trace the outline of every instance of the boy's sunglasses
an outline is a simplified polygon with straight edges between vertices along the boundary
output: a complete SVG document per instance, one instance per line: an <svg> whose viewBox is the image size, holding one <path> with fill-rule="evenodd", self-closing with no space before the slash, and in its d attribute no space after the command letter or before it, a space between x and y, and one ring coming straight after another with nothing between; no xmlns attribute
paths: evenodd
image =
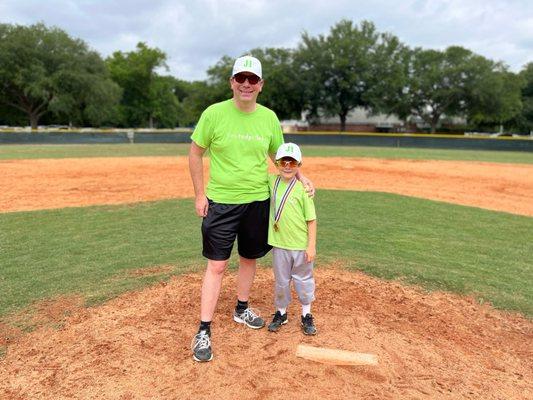
<svg viewBox="0 0 533 400"><path fill-rule="evenodd" d="M276 160L275 164L278 166L285 167L290 166L288 167L294 168L298 167L300 164L299 162L293 159L279 159L281 160Z"/></svg>
<svg viewBox="0 0 533 400"><path fill-rule="evenodd" d="M254 85L258 83L261 79L261 78L256 75L247 75L240 73L237 74L233 76L233 77L237 83L242 84L247 80L248 80L249 84Z"/></svg>

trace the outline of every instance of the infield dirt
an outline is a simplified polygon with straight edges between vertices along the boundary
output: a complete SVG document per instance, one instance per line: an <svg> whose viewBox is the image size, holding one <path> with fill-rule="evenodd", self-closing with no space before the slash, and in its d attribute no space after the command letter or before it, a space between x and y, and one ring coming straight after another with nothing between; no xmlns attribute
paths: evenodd
<svg viewBox="0 0 533 400"><path fill-rule="evenodd" d="M193 362L189 345L197 326L201 274L188 274L140 291L127 293L98 307L83 308L83 299L75 297L51 300L38 305L34 319L38 327L33 333L20 333L11 325L0 325L0 345L7 343L7 352L0 360L0 399L393 399L533 399L533 323L519 315L495 310L472 299L439 292L432 293L329 266L317 269L317 300L313 308L319 332L315 337L302 336L296 302L289 308L289 323L274 335L265 329L254 331L232 322L231 313L235 300L235 274L227 271L213 327L214 360L203 365ZM186 158L150 158L138 158L2 161L0 210L5 212L98 204L114 204L192 196ZM305 171L320 188L384 191L533 216L533 166L463 162L318 158L305 159ZM295 358L296 345L300 343L375 354L379 357L378 367L353 367L326 365ZM259 269L252 294L252 303L267 319L272 311L272 272L267 269ZM165 266L155 270L138 270L138 274L166 272Z"/></svg>
<svg viewBox="0 0 533 400"><path fill-rule="evenodd" d="M256 331L235 323L231 316L235 298L235 274L227 272L212 330L215 356L211 363L198 364L191 359L190 342L197 327L197 314L201 275L195 274L182 276L141 291L127 293L99 307L75 309L76 299L59 300L41 308L41 314L49 316L51 322L59 316L62 302L71 315L57 321L62 328L43 327L32 333L20 336L9 345L5 358L0 361L0 399L371 399L533 399L532 323L519 316L496 311L487 305L479 305L473 299L437 292L429 294L396 282L386 282L358 273L351 273L331 266L316 270L318 300L313 307L319 335L305 338L299 327L299 307L294 303L289 309L289 322L276 334L264 329ZM355 367L327 365L301 359L294 356L298 343L376 354L380 360L377 367ZM272 311L272 272L261 268L255 280L252 302L266 318Z"/></svg>
<svg viewBox="0 0 533 400"><path fill-rule="evenodd" d="M0 186L2 194L0 198L0 212L56 208L102 204L115 204L175 198L192 197L193 191L188 169L188 162L186 157L134 157L130 158L100 158L0 161ZM483 162L412 160L392 160L361 158L325 158L311 157L304 159L303 172L313 180L318 188L387 192L525 215L533 216L533 164L500 164Z"/></svg>

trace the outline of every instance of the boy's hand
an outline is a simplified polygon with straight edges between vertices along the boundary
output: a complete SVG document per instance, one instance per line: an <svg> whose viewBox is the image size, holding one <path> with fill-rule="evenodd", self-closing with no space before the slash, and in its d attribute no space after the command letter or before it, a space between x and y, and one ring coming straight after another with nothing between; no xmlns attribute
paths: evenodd
<svg viewBox="0 0 533 400"><path fill-rule="evenodd" d="M314 261L316 257L316 248L313 246L308 246L308 247L306 250L306 262L309 262L307 263Z"/></svg>

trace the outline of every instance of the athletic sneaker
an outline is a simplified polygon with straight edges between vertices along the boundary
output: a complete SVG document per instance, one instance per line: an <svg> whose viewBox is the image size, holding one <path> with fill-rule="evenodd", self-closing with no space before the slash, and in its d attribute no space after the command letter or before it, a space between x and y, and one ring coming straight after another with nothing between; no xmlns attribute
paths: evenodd
<svg viewBox="0 0 533 400"><path fill-rule="evenodd" d="M265 326L265 321L250 308L246 308L244 311L240 312L235 309L233 316L234 321L245 325L253 329L259 329Z"/></svg>
<svg viewBox="0 0 533 400"><path fill-rule="evenodd" d="M211 347L210 336L206 330L200 330L194 337L191 345L193 353L193 360L200 362L204 362L212 360L213 356Z"/></svg>
<svg viewBox="0 0 533 400"><path fill-rule="evenodd" d="M313 315L309 313L304 316L301 317L301 324L303 332L306 335L315 335L317 332L316 328L313 321Z"/></svg>
<svg viewBox="0 0 533 400"><path fill-rule="evenodd" d="M272 322L268 325L268 330L272 332L277 332L280 328L280 327L288 322L287 313L281 315L280 311L276 311L276 313L274 314Z"/></svg>

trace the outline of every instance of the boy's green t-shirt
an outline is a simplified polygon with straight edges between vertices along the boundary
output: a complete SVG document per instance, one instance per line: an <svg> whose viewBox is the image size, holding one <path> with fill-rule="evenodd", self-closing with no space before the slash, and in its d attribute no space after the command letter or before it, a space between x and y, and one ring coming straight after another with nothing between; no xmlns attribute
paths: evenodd
<svg viewBox="0 0 533 400"><path fill-rule="evenodd" d="M210 158L210 176L207 188L207 197L217 203L236 204L242 204L269 199L269 194L267 181L268 175L268 169L267 158L269 153L274 154L283 142L283 136L280 123L274 112L258 103L255 111L248 113L240 111L231 99L209 106L203 113L191 137L198 146L209 150Z"/></svg>
<svg viewBox="0 0 533 400"><path fill-rule="evenodd" d="M287 200L278 223L279 230L275 231L273 226L275 213L272 205L274 184L278 175L271 174L268 179L271 196L271 206L269 222L268 242L271 246L291 250L306 250L308 243L308 232L307 221L311 221L316 219L316 213L313 199L307 194L301 182L297 181ZM277 188L276 201L276 208L277 210L287 187L289 184L281 180Z"/></svg>

